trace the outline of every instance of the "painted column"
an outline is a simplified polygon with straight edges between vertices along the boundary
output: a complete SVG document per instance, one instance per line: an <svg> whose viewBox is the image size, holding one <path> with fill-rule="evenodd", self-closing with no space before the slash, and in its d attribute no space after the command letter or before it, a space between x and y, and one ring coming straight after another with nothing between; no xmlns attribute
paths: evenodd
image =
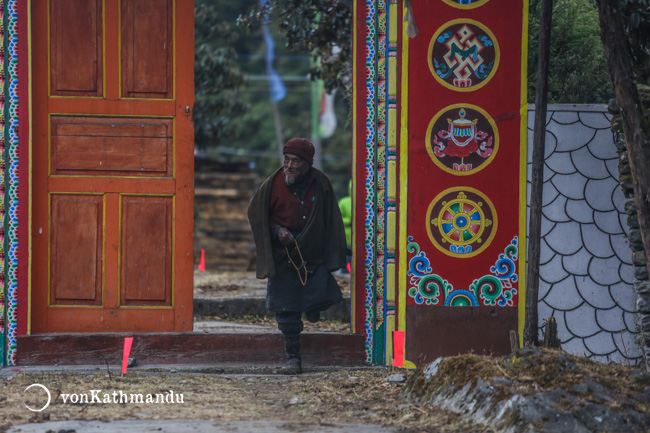
<svg viewBox="0 0 650 433"><path fill-rule="evenodd" d="M19 29L18 24L19 16L25 17L28 5L26 1L21 4L16 0L5 0L2 9L4 13L3 26L3 51L5 55L4 68L6 82L3 86L4 116L3 139L0 143L1 147L4 143L3 160L0 164L4 176L3 184L4 195L1 208L3 224L0 230L4 251L4 277L1 281L4 298L4 345L5 351L3 359L5 365L14 365L16 357L16 338L19 332L18 291L18 221L19 217L18 206L18 174L19 160L18 156L19 118L18 60L19 56L18 35ZM24 34L27 34L27 19L25 19Z"/></svg>
<svg viewBox="0 0 650 433"><path fill-rule="evenodd" d="M6 59L5 44L6 37L5 32L5 21L6 13L4 0L0 0L0 103L0 181L0 185L6 186L6 112L5 108L6 104L6 70L5 63ZM5 187L0 187L0 340L0 366L6 365L6 360L5 356L7 339L6 330L6 275L5 271L6 265L5 235L6 229L6 209L5 205L6 191Z"/></svg>
<svg viewBox="0 0 650 433"><path fill-rule="evenodd" d="M375 288L376 254L375 248L376 236L376 138L377 133L376 104L377 93L376 88L377 49L376 30L376 4L374 0L356 0L355 5L354 35L353 120L354 127L353 136L353 259L352 286L354 291L352 310L352 323L354 331L365 335L365 344L366 362L372 363L375 334L375 311L376 305Z"/></svg>
<svg viewBox="0 0 650 433"><path fill-rule="evenodd" d="M522 303L525 226L525 110L527 15L528 6L526 0L429 0L412 2L413 16L420 33L412 38L404 38L402 50L402 74L406 74L401 91L401 109L409 114L402 116L402 138L399 144L400 183L399 208L399 288L398 329L406 332L406 365L431 361L436 357L472 350L476 352L505 353L509 351L508 331L517 329L523 319L518 310Z"/></svg>

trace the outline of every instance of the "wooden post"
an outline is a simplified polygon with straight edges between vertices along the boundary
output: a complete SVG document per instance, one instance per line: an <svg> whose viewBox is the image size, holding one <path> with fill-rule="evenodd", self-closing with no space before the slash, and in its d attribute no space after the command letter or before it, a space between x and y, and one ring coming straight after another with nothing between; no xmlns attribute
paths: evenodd
<svg viewBox="0 0 650 433"><path fill-rule="evenodd" d="M556 348L561 348L561 342L559 338L558 339L557 323L556 319L552 316L545 320L545 326L544 337L542 345L545 347Z"/></svg>
<svg viewBox="0 0 650 433"><path fill-rule="evenodd" d="M541 231L542 198L547 105L548 77L553 0L542 0L539 35L537 81L535 108L534 139L533 144L531 194L530 203L530 219L529 223L527 276L525 298L524 346L538 345L538 298Z"/></svg>
<svg viewBox="0 0 650 433"><path fill-rule="evenodd" d="M519 334L517 330L510 330L509 332L510 340L511 352L513 353L519 349Z"/></svg>

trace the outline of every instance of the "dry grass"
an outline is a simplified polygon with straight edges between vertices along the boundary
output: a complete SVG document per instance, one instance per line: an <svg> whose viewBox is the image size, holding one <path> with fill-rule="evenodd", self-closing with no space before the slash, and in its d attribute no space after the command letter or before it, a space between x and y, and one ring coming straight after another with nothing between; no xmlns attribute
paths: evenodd
<svg viewBox="0 0 650 433"><path fill-rule="evenodd" d="M195 316L194 322L209 321L220 321L240 324L251 325L265 326L272 330L277 330L277 323L273 317L252 315L239 316L225 315L203 316ZM304 327L304 331L309 332L350 332L350 323L324 318L315 323L311 323L303 318Z"/></svg>
<svg viewBox="0 0 650 433"><path fill-rule="evenodd" d="M253 376L237 375L179 374L157 373L128 373L122 377L103 373L91 375L75 374L51 374L33 375L19 374L10 379L0 378L0 432L9 426L23 423L79 419L103 421L133 419L204 419L218 421L249 420L276 420L299 421L315 424L336 422L381 424L402 427L404 432L454 432L475 433L489 431L464 421L458 416L424 404L407 403L401 396L403 385L388 382L387 377L395 372L388 369L373 368L304 374L300 376L259 375ZM158 393L171 390L183 394L185 403L181 405L145 404L64 404L61 397L55 398L59 393L88 392L98 388L105 392L121 391L125 393ZM25 387L33 383L43 383L52 391L53 404L41 414L30 413L23 405ZM302 404L288 404L295 397L302 399ZM26 401L34 406L44 403L37 401Z"/></svg>
<svg viewBox="0 0 650 433"><path fill-rule="evenodd" d="M478 379L491 383L496 395L509 399L514 392L524 396L561 389L578 398L580 402L601 402L605 392L608 406L615 407L620 405L632 407L650 417L650 377L631 367L618 364L603 364L556 349L541 348L532 350L524 349L508 356L492 357L469 354L446 358L440 364L436 374L427 380L422 369L411 375L408 386L409 392L413 397L427 399L452 385L461 387L468 383L475 385ZM584 385L586 378L596 383L596 387Z"/></svg>
<svg viewBox="0 0 650 433"><path fill-rule="evenodd" d="M194 288L196 297L228 297L251 296L253 293L266 290L267 279L256 279L254 272L244 271L224 271L222 272L195 272L194 277ZM340 287L344 298L350 298L350 274L346 275L336 275L335 278Z"/></svg>

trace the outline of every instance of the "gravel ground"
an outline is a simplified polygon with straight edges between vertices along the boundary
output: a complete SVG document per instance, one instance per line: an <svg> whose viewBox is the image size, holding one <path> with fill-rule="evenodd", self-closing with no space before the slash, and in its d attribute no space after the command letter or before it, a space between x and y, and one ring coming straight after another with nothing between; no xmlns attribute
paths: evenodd
<svg viewBox="0 0 650 433"><path fill-rule="evenodd" d="M429 404L408 402L401 397L408 372L376 367L315 372L297 376L267 375L150 372L129 372L123 376L103 373L93 374L66 373L48 374L21 374L0 378L0 431L4 431L11 426L28 423L65 420L97 420L101 421L126 420L194 419L220 421L255 420L297 421L315 426L331 423L375 424L398 427L405 432L453 432L474 433L492 431L463 420L461 416L435 408ZM158 394L173 393L176 397L182 393L184 404L111 403L102 399L120 391L125 394ZM43 406L45 398L44 391L33 388L25 391L26 387L36 382L50 389L52 397L51 405L42 412L30 412L24 405L39 408ZM89 394L89 403L71 403L71 394ZM102 403L92 402L91 390L97 390Z"/></svg>
<svg viewBox="0 0 650 433"><path fill-rule="evenodd" d="M267 280L256 278L254 272L243 271L201 272L194 272L194 297L201 297L265 297ZM350 274L345 275L336 275L335 277L340 287L344 297L350 298Z"/></svg>
<svg viewBox="0 0 650 433"><path fill-rule="evenodd" d="M235 271L221 272L198 272L194 273L194 298L264 298L266 294L266 280L260 280L256 278L254 272ZM276 321L271 317L263 317L252 315L239 316L227 315L216 315L212 316L194 315L195 329L199 330L208 329L212 332L220 332L203 325L207 322L229 322L235 324L260 326L266 329L259 332L272 332L277 330ZM324 318L313 324L303 319L306 332L350 332L350 323ZM349 299L351 278L349 274L335 276L340 287L344 297Z"/></svg>

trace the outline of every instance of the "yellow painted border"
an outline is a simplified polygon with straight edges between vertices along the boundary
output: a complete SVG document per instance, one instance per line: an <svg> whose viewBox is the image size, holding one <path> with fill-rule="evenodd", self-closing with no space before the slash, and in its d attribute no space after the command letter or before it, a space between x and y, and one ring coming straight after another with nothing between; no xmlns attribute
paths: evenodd
<svg viewBox="0 0 650 433"><path fill-rule="evenodd" d="M122 79L123 81L122 72L122 7L121 9L122 0L117 0L117 16L118 36L117 34L118 41L117 45L118 55L118 63L119 63L117 68L118 72L118 90L117 94L118 96L118 100L122 100Z"/></svg>
<svg viewBox="0 0 650 433"><path fill-rule="evenodd" d="M397 52L392 56L388 56L386 75L388 82L388 96L395 99L393 108L388 105L387 114L388 141L387 147L396 149L398 142L398 130L399 124L397 116L397 106L396 102L397 92L398 65ZM396 329L395 306L392 311L385 311L385 327L384 364L393 365L394 350L393 333ZM394 258L398 245L397 225L398 217L394 208L386 211L386 251L392 251ZM387 25L388 43L397 47L400 25L398 3L389 3ZM395 262L385 264L385 301L394 305L397 300L396 277L397 267ZM393 200L397 199L397 161L389 159L386 164L386 197Z"/></svg>
<svg viewBox="0 0 650 433"><path fill-rule="evenodd" d="M430 203L426 214L426 229L430 240L435 247L442 252L447 255L458 258L468 258L476 256L484 250L491 244L493 239L496 234L498 226L498 218L493 204L489 198L480 191L474 188L465 186L450 187L438 194ZM493 227L486 241L477 249L467 254L454 253L444 248L434 239L430 226L431 212L436 203L446 195L456 192L463 192L465 191L469 191L480 196L488 205L492 213L492 225Z"/></svg>
<svg viewBox="0 0 650 433"><path fill-rule="evenodd" d="M521 73L521 94L520 98L521 102L520 119L520 181L519 186L520 190L519 203L519 264L518 262L519 274L518 317L519 342L521 348L523 346L524 327L525 321L526 273L527 241L527 222L526 218L527 212L527 120L528 113L527 92L527 86L528 26L529 0L523 0L522 21L522 36Z"/></svg>
<svg viewBox="0 0 650 433"><path fill-rule="evenodd" d="M48 230L47 234L48 238L47 261L47 308L59 309L72 308L95 309L100 309L104 308L105 298L105 265L106 235L105 231L106 223L106 193L76 192L48 192ZM55 305L51 305L51 262L52 258L51 254L52 242L52 204L51 200L53 195L75 195L98 196L102 197L102 257L101 296L101 305L81 305L77 304Z"/></svg>
<svg viewBox="0 0 650 433"><path fill-rule="evenodd" d="M353 1L353 33L352 56L353 70L352 77L352 190L351 194L352 206L352 230L353 234L356 227L357 212L356 211L357 181L357 127L357 93L358 89L357 78L357 40L358 36L357 29L357 16L358 12L357 5L358 1ZM356 304L357 296L361 296L356 289L357 272L356 259L358 252L356 246L356 234L351 237L352 244L351 247L353 253L351 266L352 270L351 275L351 319L350 324L352 332L355 332L357 320L356 313Z"/></svg>
<svg viewBox="0 0 650 433"><path fill-rule="evenodd" d="M407 256L407 231L406 233L408 192L407 184L408 180L407 174L408 162L408 84L409 62L409 38L406 32L406 26L402 27L402 66L401 89L400 101L401 105L400 128L399 159L399 243L399 270L398 274L399 282L398 311L398 318L397 329L400 331L406 331L406 298L407 264L405 259Z"/></svg>
<svg viewBox="0 0 650 433"><path fill-rule="evenodd" d="M51 160L52 152L51 146L52 136L51 119L52 115L48 114L47 123L47 153L48 151L47 158L47 177L52 176L52 164Z"/></svg>
<svg viewBox="0 0 650 433"><path fill-rule="evenodd" d="M146 310L173 310L175 307L175 269L176 235L176 217L175 194L158 194L136 193L119 193L118 218L118 243L117 266L117 309ZM171 261L172 270L171 279L171 294L170 305L152 306L133 306L121 305L121 290L122 236L122 206L123 202L122 198L126 196L135 197L172 197L172 220Z"/></svg>
<svg viewBox="0 0 650 433"><path fill-rule="evenodd" d="M107 94L106 93L106 83L107 79L106 64L106 9L105 0L102 0L102 42L103 46L102 51L103 49L102 78L102 98L106 99Z"/></svg>
<svg viewBox="0 0 650 433"><path fill-rule="evenodd" d="M105 98L101 96L82 96L60 95L48 95L48 99L52 99L56 100L57 99L61 100L68 99L73 99L78 100L82 99L87 100L85 99L96 100L105 100Z"/></svg>
<svg viewBox="0 0 650 433"><path fill-rule="evenodd" d="M176 141L177 133L177 116L173 116L171 124L172 128L171 135L172 133L172 171L171 176L172 174L172 179L176 179L177 159L176 160L177 152L177 139Z"/></svg>
<svg viewBox="0 0 650 433"><path fill-rule="evenodd" d="M51 29L51 17L50 13L51 7L51 0L47 0L46 4L47 12L46 10L47 16L47 37L47 69L48 67L47 76L47 92L48 98L52 95L51 88ZM31 6L30 11L31 13ZM30 35L31 38L31 32Z"/></svg>
<svg viewBox="0 0 650 433"><path fill-rule="evenodd" d="M441 109L432 119L427 127L425 143L427 151L432 160L439 168L448 173L458 176L468 176L479 172L489 165L495 157L499 148L499 134L497 126L492 117L484 110L476 105L460 103L461 104L454 104ZM450 111L459 108L470 108L482 114L492 127L494 136L493 153L477 168L467 172L462 172L451 169L443 164L442 163L435 154L432 147L431 138L433 127L440 117Z"/></svg>
<svg viewBox="0 0 650 433"><path fill-rule="evenodd" d="M496 75L500 62L500 50L498 41L492 32L486 26L479 22L474 20L464 18L460 18L446 22L438 28L431 39L427 53L427 61L431 72L436 81L445 87L454 91L463 92L471 92L481 88L491 81L492 77ZM478 27L485 32L491 37L494 44L495 54L495 63L492 71L490 75L478 85L466 88L455 87L447 83L436 74L435 69L432 63L432 53L433 47L439 35L450 26L455 25L456 24L472 24Z"/></svg>
<svg viewBox="0 0 650 433"><path fill-rule="evenodd" d="M483 5L487 3L490 0L478 0L470 4L460 4L452 0L443 0L444 3L446 3L451 6L458 9L469 10L474 9Z"/></svg>
<svg viewBox="0 0 650 433"><path fill-rule="evenodd" d="M167 180L171 181L175 179L174 177L166 176L154 177L156 176L122 176L116 175L112 176L108 175L50 175L49 178L54 178L58 179L65 178L93 179L102 179L106 178L119 179L132 179L155 180Z"/></svg>
<svg viewBox="0 0 650 433"><path fill-rule="evenodd" d="M122 117L126 118L161 119L174 119L176 115L154 115L130 114L108 113L77 113L55 112L50 112L48 116L57 116L80 117L108 117L113 118Z"/></svg>

